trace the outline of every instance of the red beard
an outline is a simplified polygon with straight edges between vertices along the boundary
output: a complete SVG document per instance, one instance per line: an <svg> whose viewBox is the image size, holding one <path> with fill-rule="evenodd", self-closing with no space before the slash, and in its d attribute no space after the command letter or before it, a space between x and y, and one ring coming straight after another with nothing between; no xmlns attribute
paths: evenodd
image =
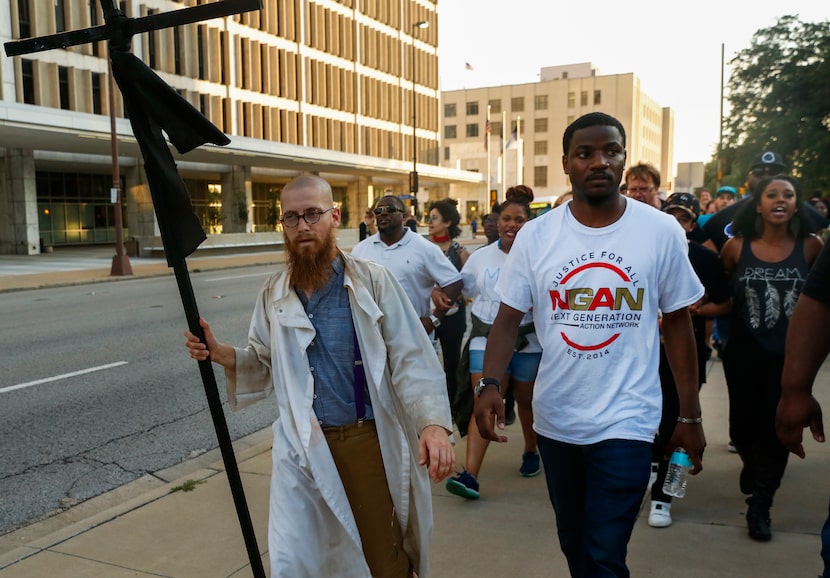
<svg viewBox="0 0 830 578"><path fill-rule="evenodd" d="M312 293L324 287L333 273L331 265L337 254L336 238L333 227L321 240L313 244L301 246L296 239L292 240L287 236L283 237L288 253L288 271L291 286L307 292Z"/></svg>

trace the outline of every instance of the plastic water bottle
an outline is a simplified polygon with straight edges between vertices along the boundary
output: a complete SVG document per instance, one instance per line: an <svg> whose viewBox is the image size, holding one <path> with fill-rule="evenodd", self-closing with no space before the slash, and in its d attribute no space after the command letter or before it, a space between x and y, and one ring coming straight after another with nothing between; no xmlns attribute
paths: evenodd
<svg viewBox="0 0 830 578"><path fill-rule="evenodd" d="M677 448L673 453L670 459L666 476L662 489L663 493L669 496L680 498L684 497L686 492L686 486L690 470L694 466L691 459L683 448Z"/></svg>

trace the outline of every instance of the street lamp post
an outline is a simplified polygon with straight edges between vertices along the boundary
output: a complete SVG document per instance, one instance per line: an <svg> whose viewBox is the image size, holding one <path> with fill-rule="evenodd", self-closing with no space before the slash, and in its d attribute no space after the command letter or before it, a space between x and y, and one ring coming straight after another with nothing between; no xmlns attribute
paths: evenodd
<svg viewBox="0 0 830 578"><path fill-rule="evenodd" d="M116 253L112 258L110 276L126 276L133 275L129 257L124 250L122 212L122 195L120 177L115 110L115 86L111 60L109 60L108 88L108 104L109 108L112 169L113 173L112 180L113 206L114 204L115 247Z"/></svg>
<svg viewBox="0 0 830 578"><path fill-rule="evenodd" d="M412 152L413 164L413 168L410 177L410 191L412 195L416 218L418 213L418 203L417 199L418 185L417 160L417 133L416 87L415 34L417 29L429 28L429 21L417 21L412 26L411 72L412 74L412 108L413 148Z"/></svg>

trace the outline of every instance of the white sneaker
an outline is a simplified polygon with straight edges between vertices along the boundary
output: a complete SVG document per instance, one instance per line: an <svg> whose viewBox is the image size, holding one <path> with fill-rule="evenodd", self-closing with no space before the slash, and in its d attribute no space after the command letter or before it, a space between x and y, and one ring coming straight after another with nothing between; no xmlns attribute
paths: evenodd
<svg viewBox="0 0 830 578"><path fill-rule="evenodd" d="M672 524L672 520L670 512L671 504L669 503L652 500L648 522L649 526L659 528L667 527Z"/></svg>

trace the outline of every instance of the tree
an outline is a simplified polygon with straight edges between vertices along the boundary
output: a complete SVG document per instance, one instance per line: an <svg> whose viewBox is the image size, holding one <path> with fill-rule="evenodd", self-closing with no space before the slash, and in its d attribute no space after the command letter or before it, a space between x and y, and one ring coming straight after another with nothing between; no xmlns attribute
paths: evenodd
<svg viewBox="0 0 830 578"><path fill-rule="evenodd" d="M773 27L758 30L754 35L750 47L740 51L730 63L732 71L728 85L729 116L724 119L724 182L729 184L742 183L754 156L766 150L776 151L789 163L793 175L801 180L806 195L817 189L830 195L830 21L815 23L801 22L797 16L782 16Z"/></svg>

